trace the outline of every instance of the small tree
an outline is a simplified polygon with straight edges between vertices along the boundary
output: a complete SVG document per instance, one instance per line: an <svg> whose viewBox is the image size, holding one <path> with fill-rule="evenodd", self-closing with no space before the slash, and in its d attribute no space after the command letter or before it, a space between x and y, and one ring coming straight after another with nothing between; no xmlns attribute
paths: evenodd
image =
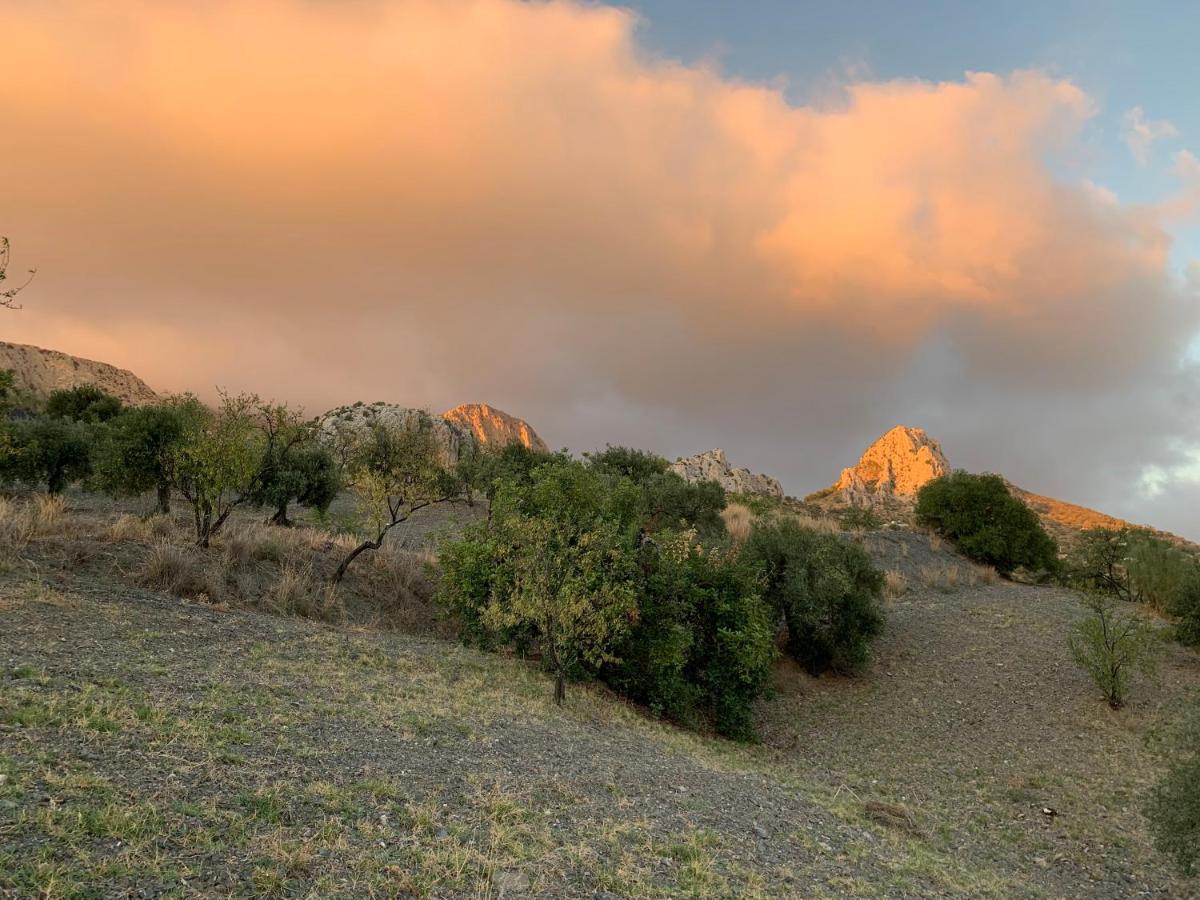
<svg viewBox="0 0 1200 900"><path fill-rule="evenodd" d="M869 658L870 643L883 631L884 617L882 602L883 576L863 549L836 536L807 529L794 519L785 518L767 523L755 523L741 553L762 572L764 597L788 629L788 653L814 675L830 670L846 675L862 670Z"/></svg>
<svg viewBox="0 0 1200 900"><path fill-rule="evenodd" d="M1129 579L1129 567L1132 557L1130 529L1116 529L1096 528L1085 531L1068 559L1066 574L1068 581L1083 590L1110 594L1117 599L1128 602L1138 602L1142 597L1137 585Z"/></svg>
<svg viewBox="0 0 1200 900"><path fill-rule="evenodd" d="M193 396L184 396L159 404L127 408L108 423L99 443L94 467L93 484L96 488L113 496L134 496L153 490L156 494L158 512L165 515L171 512L171 491L177 480L176 464L186 435L199 433L210 413Z"/></svg>
<svg viewBox="0 0 1200 900"><path fill-rule="evenodd" d="M10 260L10 243L8 237L0 236L0 307L11 309L19 309L15 299L17 295L32 280L37 270L28 270L28 277L24 283L15 287L5 287Z"/></svg>
<svg viewBox="0 0 1200 900"><path fill-rule="evenodd" d="M604 450L585 454L588 465L596 471L608 475L627 478L637 484L642 484L654 476L667 472L670 464L666 459L649 452L627 447L607 445Z"/></svg>
<svg viewBox="0 0 1200 900"><path fill-rule="evenodd" d="M172 465L178 490L192 506L197 544L206 548L234 509L246 501L257 485L263 461L268 452L266 436L260 425L263 406L256 396L241 395L236 397L223 396L217 412L206 411L186 421L182 440L172 453Z"/></svg>
<svg viewBox="0 0 1200 900"><path fill-rule="evenodd" d="M1120 708L1126 701L1131 682L1135 675L1152 671L1154 662L1153 651L1158 639L1154 629L1136 609L1121 609L1109 593L1093 592L1084 595L1084 602L1091 614L1075 625L1069 644L1075 662L1089 674L1111 707Z"/></svg>
<svg viewBox="0 0 1200 900"><path fill-rule="evenodd" d="M915 509L916 521L932 528L951 541L960 552L972 559L995 568L1003 575L1021 567L1036 571L1054 571L1057 567L1057 546L1043 528L1036 514L1024 503L1010 493L1004 480L996 475L977 475L959 471L929 482L920 489Z"/></svg>
<svg viewBox="0 0 1200 900"><path fill-rule="evenodd" d="M507 478L498 484L490 520L469 527L461 539L448 541L442 549L443 576L439 592L440 601L460 613L466 626L464 636L481 643L518 639L538 644L545 666L555 677L554 701L563 702L566 678L581 666L592 670L613 660L612 648L628 627L637 600L636 525L639 491L626 479L611 479L571 460L560 460L534 468L528 481Z"/></svg>
<svg viewBox="0 0 1200 900"><path fill-rule="evenodd" d="M106 422L116 417L122 411L122 403L118 398L93 385L88 384L52 391L46 400L44 407L44 414L51 417L93 424Z"/></svg>
<svg viewBox="0 0 1200 900"><path fill-rule="evenodd" d="M373 424L355 449L350 462L350 487L356 496L360 512L372 537L366 539L352 549L340 563L333 577L333 583L340 583L351 564L362 553L380 549L391 530L408 521L415 512L426 507L455 500L461 496L461 485L456 476L442 465L431 418L424 416L412 427L391 426L380 423Z"/></svg>
<svg viewBox="0 0 1200 900"><path fill-rule="evenodd" d="M292 502L324 513L342 489L342 478L332 454L324 447L308 442L295 446L275 450L267 462L261 482L250 499L252 505L274 510L269 523L285 527L292 526L287 513Z"/></svg>
<svg viewBox="0 0 1200 900"><path fill-rule="evenodd" d="M91 472L93 437L91 428L81 423L59 420L41 416L9 423L2 441L4 445L0 470L0 480L7 482L19 481L32 485L45 484L49 493L58 495L71 483L86 478Z"/></svg>

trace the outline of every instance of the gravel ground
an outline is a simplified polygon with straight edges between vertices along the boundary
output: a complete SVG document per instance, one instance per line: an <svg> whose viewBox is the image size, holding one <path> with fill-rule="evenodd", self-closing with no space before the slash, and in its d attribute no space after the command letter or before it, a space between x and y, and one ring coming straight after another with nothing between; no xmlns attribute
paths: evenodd
<svg viewBox="0 0 1200 900"><path fill-rule="evenodd" d="M1161 768L1150 737L1200 685L1200 658L1167 646L1157 680L1140 685L1128 710L1110 712L1070 661L1064 639L1080 608L1073 596L1055 589L996 583L940 591L924 587L920 572L957 559L918 534L890 532L865 538L884 566L911 573L909 592L891 603L889 625L871 672L864 679L810 678L781 662L776 695L758 710L763 746L745 748L657 723L598 689L575 686L562 710L553 706L542 674L519 661L474 653L442 641L204 606L80 573L10 568L0 580L0 895L23 896L923 896L1196 896L1150 848L1139 805Z"/></svg>

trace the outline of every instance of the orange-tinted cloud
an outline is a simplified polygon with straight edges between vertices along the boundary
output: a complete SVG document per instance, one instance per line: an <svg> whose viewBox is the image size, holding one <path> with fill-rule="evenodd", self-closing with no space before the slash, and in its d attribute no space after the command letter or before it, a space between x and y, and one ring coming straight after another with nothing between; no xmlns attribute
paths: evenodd
<svg viewBox="0 0 1200 900"><path fill-rule="evenodd" d="M1161 210L1126 206L1082 179L1080 133L1094 106L1080 87L1042 73L970 74L955 83L854 83L827 107L794 106L779 90L740 82L711 67L654 59L639 51L631 13L573 2L525 3L513 0L203 3L1 2L4 25L0 229L12 235L19 260L42 270L24 312L1 322L5 336L108 357L166 388L246 387L318 407L362 397L444 407L482 398L532 418L554 443L642 438L668 452L695 449L688 441L734 444L754 422L780 415L842 429L837 449L876 430L865 392L883 398L936 344L969 383L1076 392L1155 384L1194 328L1193 311L1165 272L1169 243ZM781 462L770 425L742 440L764 466ZM815 476L808 462L781 473L798 492Z"/></svg>

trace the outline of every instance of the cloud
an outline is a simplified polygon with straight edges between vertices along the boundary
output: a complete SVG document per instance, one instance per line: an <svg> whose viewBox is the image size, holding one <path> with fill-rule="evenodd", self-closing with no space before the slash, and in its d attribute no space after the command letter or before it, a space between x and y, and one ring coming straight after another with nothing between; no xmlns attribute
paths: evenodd
<svg viewBox="0 0 1200 900"><path fill-rule="evenodd" d="M1140 106L1135 106L1126 112L1122 119L1122 137L1134 158L1141 166L1148 163L1152 145L1157 141L1177 136L1178 132L1174 125L1168 120L1147 120L1144 111Z"/></svg>
<svg viewBox="0 0 1200 900"><path fill-rule="evenodd" d="M1000 468L1033 489L1150 517L1136 486L1145 465L1173 472L1197 437L1184 349L1196 329L1196 296L1167 272L1170 239L1162 209L1123 205L1071 169L1095 103L1076 85L1041 72L969 73L956 82L848 81L828 104L793 105L778 88L737 81L710 64L663 60L641 52L630 12L593 5L492 0L320 3L97 4L54 0L5 6L7 90L0 97L0 166L8 175L1 222L22 262L41 270L22 313L3 318L4 337L107 358L168 389L246 388L320 408L361 398L442 407L482 399L530 419L550 442L583 449L618 440L677 454L723 444L736 461L778 474L794 494L820 487L897 420L927 426L963 466Z"/></svg>

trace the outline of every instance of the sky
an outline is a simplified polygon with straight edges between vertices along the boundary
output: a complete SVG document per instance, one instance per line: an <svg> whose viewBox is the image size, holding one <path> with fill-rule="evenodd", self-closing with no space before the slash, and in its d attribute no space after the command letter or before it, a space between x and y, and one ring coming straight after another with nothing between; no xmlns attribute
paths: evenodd
<svg viewBox="0 0 1200 900"><path fill-rule="evenodd" d="M38 267L21 310L0 317L0 336L130 367L160 391L249 390L318 411L361 398L438 409L484 401L529 420L551 445L586 450L608 443L643 446L673 458L721 445L735 463L775 475L794 496L831 484L873 439L898 423L925 427L959 468L1001 472L1023 487L1200 539L1200 106L1189 96L1200 79L1196 4L739 3L649 0L628 6L506 0L267 0L255 3L0 1L5 88L0 94L0 232L12 240L14 269Z"/></svg>

